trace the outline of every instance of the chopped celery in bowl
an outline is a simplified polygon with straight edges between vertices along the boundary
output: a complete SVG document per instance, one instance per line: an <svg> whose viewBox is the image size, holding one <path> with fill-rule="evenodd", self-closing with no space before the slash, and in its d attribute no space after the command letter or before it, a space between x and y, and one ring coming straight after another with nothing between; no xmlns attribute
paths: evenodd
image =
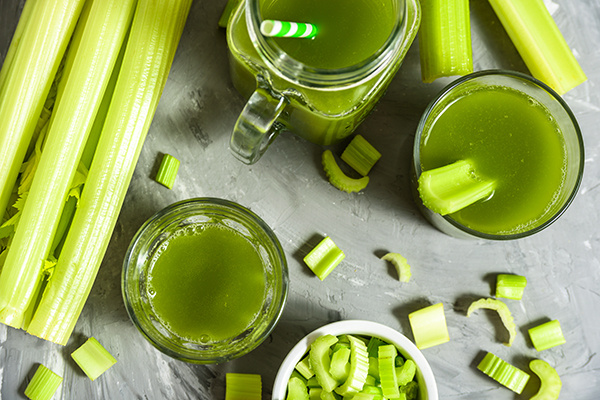
<svg viewBox="0 0 600 400"><path fill-rule="evenodd" d="M287 396L288 383L293 376L303 379L303 375L294 373L296 365L306 357L313 343L325 342L322 338L330 336L337 337L345 336L349 338L349 345L351 349L353 338L359 338L354 344L358 359L362 358L362 342L360 338L367 339L373 338L381 340L381 344L393 344L396 349L400 359L411 360L416 367L414 378L418 385L418 400L438 400L438 392L434 375L426 359L413 342L396 330L380 323L364 320L346 320L331 323L318 328L300 340L292 349L283 361L276 376L273 388L272 400L286 400ZM355 380L360 380L362 368L358 368L355 374L350 370L346 383L352 380L352 374ZM339 387L343 392L357 382L352 382L344 386L343 382ZM369 360L373 358L369 350L369 345L365 344ZM368 383L369 375L364 386L373 386ZM352 355L350 355L350 364L352 370ZM332 348L337 345L333 343ZM317 369L313 364L313 369Z"/></svg>

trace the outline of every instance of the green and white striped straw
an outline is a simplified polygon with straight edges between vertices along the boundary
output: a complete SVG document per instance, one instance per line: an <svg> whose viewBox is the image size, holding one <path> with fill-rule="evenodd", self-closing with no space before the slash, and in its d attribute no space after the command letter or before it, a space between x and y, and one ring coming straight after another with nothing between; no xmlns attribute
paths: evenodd
<svg viewBox="0 0 600 400"><path fill-rule="evenodd" d="M317 33L317 29L315 25L308 23L301 23L285 21L271 20L264 20L261 24L261 32L264 36L273 37L302 38L311 38L315 37Z"/></svg>

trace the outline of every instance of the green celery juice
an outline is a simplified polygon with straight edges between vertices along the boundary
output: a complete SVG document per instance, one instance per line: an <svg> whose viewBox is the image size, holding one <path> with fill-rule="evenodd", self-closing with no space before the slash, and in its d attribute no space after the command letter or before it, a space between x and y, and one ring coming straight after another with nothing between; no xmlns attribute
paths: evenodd
<svg viewBox="0 0 600 400"><path fill-rule="evenodd" d="M208 343L220 341L235 337L251 326L262 308L265 298L266 279L262 261L256 247L244 236L232 229L221 225L211 224L187 226L178 231L163 244L152 259L148 272L147 294L152 308L158 319L171 333L185 340L197 343Z"/></svg>
<svg viewBox="0 0 600 400"><path fill-rule="evenodd" d="M430 125L425 130L420 143L420 158L422 170L434 169L462 159L473 160L476 173L483 178L497 181L495 191L489 198L473 204L451 215L454 220L476 231L492 234L514 234L525 230L543 218L556 200L563 184L567 159L565 143L559 127L546 108L524 93L509 88L496 87L469 91L458 95L445 105L443 109L430 117Z"/></svg>

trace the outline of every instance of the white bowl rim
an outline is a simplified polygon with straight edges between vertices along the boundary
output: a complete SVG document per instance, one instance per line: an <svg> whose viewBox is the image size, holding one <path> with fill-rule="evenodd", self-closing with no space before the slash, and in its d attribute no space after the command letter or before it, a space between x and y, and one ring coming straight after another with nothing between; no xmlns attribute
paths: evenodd
<svg viewBox="0 0 600 400"><path fill-rule="evenodd" d="M342 320L325 325L313 331L300 340L292 349L283 361L275 378L272 394L272 400L285 400L287 385L290 376L294 369L296 364L306 352L310 344L319 337L326 334L330 334L335 336L345 334L367 335L376 337L394 343L402 355L413 360L416 364L421 375L427 393L425 398L418 396L424 400L438 400L438 391L434 375L429 364L421 352L412 341L396 330L386 325L377 322L364 320Z"/></svg>

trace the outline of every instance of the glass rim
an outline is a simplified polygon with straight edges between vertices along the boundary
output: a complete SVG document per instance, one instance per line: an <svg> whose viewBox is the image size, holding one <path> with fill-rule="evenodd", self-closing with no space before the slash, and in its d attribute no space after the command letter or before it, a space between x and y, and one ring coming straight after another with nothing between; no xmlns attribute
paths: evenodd
<svg viewBox="0 0 600 400"><path fill-rule="evenodd" d="M291 57L278 46L273 38L263 36L260 32L260 25L262 21L260 9L260 0L246 0L245 8L246 14L246 22L250 39L258 53L268 66L283 78L301 86L323 88L358 85L378 71L383 69L392 62L400 51L407 33L407 13L409 4L416 4L414 0L398 0L399 4L396 21L385 43L370 57L356 64L346 67L334 69L330 69L311 67Z"/></svg>
<svg viewBox="0 0 600 400"><path fill-rule="evenodd" d="M577 146L579 150L579 165L577 171L577 176L573 188L562 206L550 217L539 225L525 231L505 235L480 232L470 228L458 222L447 215L439 215L455 228L466 234L476 238L499 241L519 239L530 236L543 230L556 221L567 209L575 198L580 188L583 177L585 154L583 137L577 119L564 99L553 89L543 82L529 75L516 71L497 69L487 69L461 76L444 87L427 106L417 126L413 148L413 165L417 181L422 172L420 161L420 144L426 121L436 105L443 99L455 88L464 83L480 77L498 75L523 80L538 86L549 94L553 99L557 101L568 116L572 123L577 140Z"/></svg>
<svg viewBox="0 0 600 400"><path fill-rule="evenodd" d="M183 200L172 204L160 210L144 222L132 239L123 261L121 280L121 290L124 304L131 321L148 342L161 352L175 359L196 364L211 364L225 362L242 356L258 347L272 332L283 313L287 300L289 288L289 274L286 257L280 242L270 227L256 214L247 208L237 203L223 199L207 197ZM160 222L173 215L187 209L192 210L225 211L233 215L245 218L268 238L268 244L261 241L261 245L271 248L276 264L274 268L277 272L277 285L273 295L270 315L259 335L241 347L237 345L228 347L230 351L223 354L214 354L219 352L212 350L203 354L202 350L185 347L174 343L157 329L148 326L137 314L134 304L136 296L135 287L139 290L139 277L135 276L130 280L130 272L136 269L143 253L135 253L138 249L142 248L148 244L143 235L157 229ZM195 215L208 215L209 213L198 212L192 215L182 216L173 219L170 224Z"/></svg>

